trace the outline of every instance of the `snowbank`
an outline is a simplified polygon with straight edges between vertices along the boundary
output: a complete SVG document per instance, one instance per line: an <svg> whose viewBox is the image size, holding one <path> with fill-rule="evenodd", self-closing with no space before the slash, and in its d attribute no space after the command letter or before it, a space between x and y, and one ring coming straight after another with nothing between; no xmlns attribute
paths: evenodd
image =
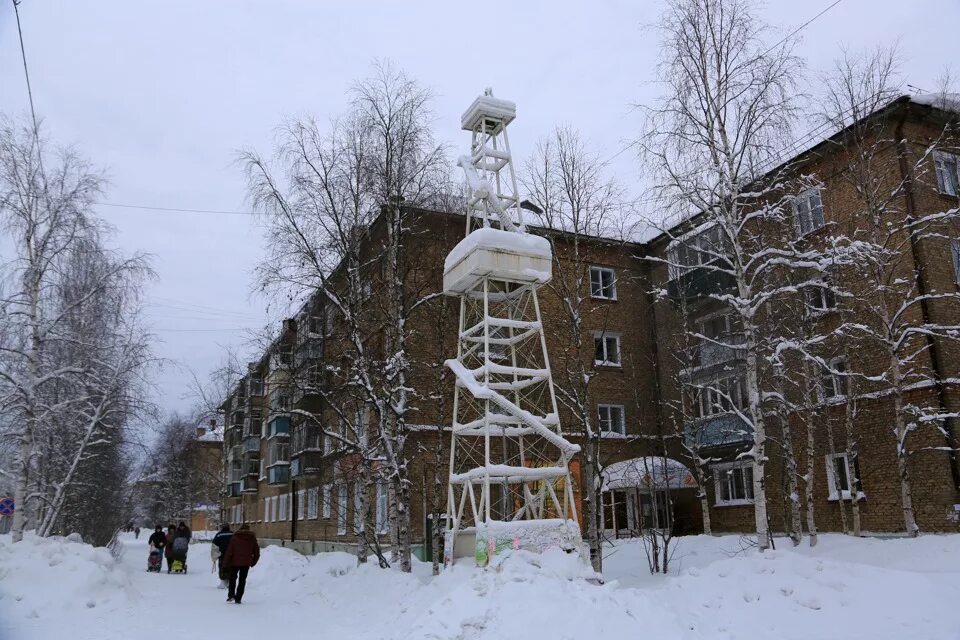
<svg viewBox="0 0 960 640"><path fill-rule="evenodd" d="M15 546L7 534L0 538L0 617L6 626L15 625L18 621L50 617L72 616L86 610L101 609L114 610L128 605L131 597L131 584L128 572L115 561L106 548L96 548L87 544L69 541L65 538L40 538L29 536Z"/></svg>
<svg viewBox="0 0 960 640"><path fill-rule="evenodd" d="M554 549L540 555L515 550L496 557L485 571L466 561L432 578L427 564L416 563L414 575L378 568L374 561L360 568L349 553L328 553L306 558L287 548L267 547L251 575L242 607L227 606L214 576L196 559L185 577L145 573L142 541L125 540L127 553L118 565L106 551L81 544L33 540L14 546L0 536L0 637L157 640L230 637L238 640L282 636L286 640L328 637L383 639L564 639L645 637L679 639L731 638L915 640L960 638L954 609L960 595L960 536L924 536L915 540L856 539L825 534L817 547L792 548L787 540L777 540L778 550L760 554L738 536L676 538L670 576L649 576L641 541L618 541L607 548L604 585L588 580L576 557ZM206 558L205 544L190 551Z"/></svg>

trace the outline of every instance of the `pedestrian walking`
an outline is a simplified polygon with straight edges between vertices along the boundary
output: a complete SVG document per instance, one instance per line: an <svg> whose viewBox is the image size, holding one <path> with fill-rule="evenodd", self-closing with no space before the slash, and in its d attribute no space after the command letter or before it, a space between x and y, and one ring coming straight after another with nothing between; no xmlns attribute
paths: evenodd
<svg viewBox="0 0 960 640"><path fill-rule="evenodd" d="M151 547L162 551L166 545L166 536L165 536L161 525L156 525L154 531L148 540L148 543Z"/></svg>
<svg viewBox="0 0 960 640"><path fill-rule="evenodd" d="M134 528L135 539L139 539L140 529L140 527L138 526Z"/></svg>
<svg viewBox="0 0 960 640"><path fill-rule="evenodd" d="M174 560L173 553L173 543L177 529L174 524L169 524L165 538L164 554L167 564L168 573L172 572L172 565Z"/></svg>
<svg viewBox="0 0 960 640"><path fill-rule="evenodd" d="M211 558L215 564L220 582L217 588L224 589L228 588L229 578L229 574L227 569L224 565L224 560L226 552L233 534L228 524L224 524L219 531L213 538L211 548Z"/></svg>
<svg viewBox="0 0 960 640"><path fill-rule="evenodd" d="M229 574L228 596L227 601L240 604L244 594L246 581L249 569L257 564L260 556L260 549L256 537L247 524L243 524L238 531L232 537L228 545L223 564L228 568Z"/></svg>

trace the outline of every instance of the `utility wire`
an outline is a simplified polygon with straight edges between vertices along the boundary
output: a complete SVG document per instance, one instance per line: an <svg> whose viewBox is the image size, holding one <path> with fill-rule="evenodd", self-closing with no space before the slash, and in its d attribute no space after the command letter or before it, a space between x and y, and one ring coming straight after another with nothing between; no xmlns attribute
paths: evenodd
<svg viewBox="0 0 960 640"><path fill-rule="evenodd" d="M27 62L19 12L19 5L22 0L12 0L15 13L22 58L25 77L32 120L34 137L37 148L38 160L41 172L43 173L42 157L40 145L38 123L35 110L33 97Z"/></svg>
<svg viewBox="0 0 960 640"><path fill-rule="evenodd" d="M768 48L762 53L754 59L762 57L769 53L792 37L799 33L808 26L839 4L843 0L834 0L831 4L827 6L818 13L812 17ZM623 147L601 164L606 165L638 143L634 141ZM666 81L656 81L660 83Z"/></svg>

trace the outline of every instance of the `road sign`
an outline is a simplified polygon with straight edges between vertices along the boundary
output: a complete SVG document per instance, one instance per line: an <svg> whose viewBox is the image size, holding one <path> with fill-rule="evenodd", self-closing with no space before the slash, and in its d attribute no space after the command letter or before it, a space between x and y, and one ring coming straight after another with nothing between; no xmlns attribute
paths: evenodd
<svg viewBox="0 0 960 640"><path fill-rule="evenodd" d="M0 515L13 515L15 511L15 503L13 497L8 496L6 497L0 498Z"/></svg>

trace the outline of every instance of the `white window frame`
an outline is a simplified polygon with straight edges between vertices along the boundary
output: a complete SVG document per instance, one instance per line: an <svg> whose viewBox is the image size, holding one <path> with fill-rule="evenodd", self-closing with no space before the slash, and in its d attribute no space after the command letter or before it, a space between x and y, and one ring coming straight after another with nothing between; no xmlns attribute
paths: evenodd
<svg viewBox="0 0 960 640"><path fill-rule="evenodd" d="M347 485L343 483L338 486L338 498L337 521L337 535L344 536L347 532L347 513L346 515L348 501L347 496Z"/></svg>
<svg viewBox="0 0 960 640"><path fill-rule="evenodd" d="M288 494L283 494L279 496L280 500L279 511L279 521L286 521L288 518L288 513L287 508L288 504L287 497Z"/></svg>
<svg viewBox="0 0 960 640"><path fill-rule="evenodd" d="M590 293L592 298L597 299L617 301L617 282L618 280L615 269L608 267L590 266ZM610 284L604 284L603 279L604 274L609 274L611 279ZM596 273L596 283L599 288L599 292L594 288L595 280Z"/></svg>
<svg viewBox="0 0 960 640"><path fill-rule="evenodd" d="M794 218L794 224L799 239L824 227L826 223L821 188L816 186L803 191L794 197L792 205ZM818 208L811 206L811 200L816 197ZM819 210L819 217L814 213Z"/></svg>
<svg viewBox="0 0 960 640"><path fill-rule="evenodd" d="M271 499L265 497L263 500L263 511L262 522L269 522L269 500Z"/></svg>
<svg viewBox="0 0 960 640"><path fill-rule="evenodd" d="M938 192L946 195L955 196L960 195L960 155L948 152L936 151L934 154L935 172ZM948 177L953 179L948 181ZM952 176L951 173L951 164L952 166Z"/></svg>
<svg viewBox="0 0 960 640"><path fill-rule="evenodd" d="M301 521L306 519L306 507L305 498L306 490L299 490L297 493L297 519Z"/></svg>
<svg viewBox="0 0 960 640"><path fill-rule="evenodd" d="M307 518L313 520L318 519L318 515L319 491L317 487L313 487L307 490Z"/></svg>
<svg viewBox="0 0 960 640"><path fill-rule="evenodd" d="M837 299L836 294L830 287L829 282L824 282L822 286L810 286L804 287L804 303L808 313L815 315L824 314L837 308Z"/></svg>
<svg viewBox="0 0 960 640"><path fill-rule="evenodd" d="M595 366L622 367L621 333L617 332L602 331L604 332L593 332L595 349L594 362ZM601 349L603 357L599 360L596 359L596 353L598 345ZM609 341L613 341L614 345L614 359L611 359L610 346Z"/></svg>
<svg viewBox="0 0 960 640"><path fill-rule="evenodd" d="M376 534L383 535L389 532L389 496L386 483L381 482L376 483Z"/></svg>
<svg viewBox="0 0 960 640"><path fill-rule="evenodd" d="M279 496L274 496L270 499L272 500L271 507L271 522L278 522Z"/></svg>
<svg viewBox="0 0 960 640"><path fill-rule="evenodd" d="M825 464L828 490L828 500L833 501L851 499L851 491L850 482L855 468L850 462L846 453L827 454L825 457ZM845 461L847 488L841 490L840 495L837 495L834 460L841 458ZM865 494L862 490L862 479L860 479L861 490L857 491L857 500L865 499Z"/></svg>
<svg viewBox="0 0 960 640"><path fill-rule="evenodd" d="M752 476L753 470L753 460L741 460L733 462L715 464L710 467L714 477L715 499L715 506L719 507L728 506L754 505ZM723 499L722 483L736 480L731 472L738 469L742 471L740 475L744 496L750 497ZM747 482L746 469L751 470L751 481Z"/></svg>
<svg viewBox="0 0 960 640"><path fill-rule="evenodd" d="M355 482L353 488L354 499L353 502L353 509L354 513L353 526L355 533L361 531L362 525L361 500L363 489L362 482Z"/></svg>
<svg viewBox="0 0 960 640"><path fill-rule="evenodd" d="M845 377L832 372L837 371L848 372L846 359L841 356L833 358L827 362L827 368L821 368L821 373L823 400L827 402L845 398ZM826 384L828 378L832 388L828 390Z"/></svg>
<svg viewBox="0 0 960 640"><path fill-rule="evenodd" d="M608 435L612 434L616 435L625 436L625 410L623 405L603 403L597 405L598 428L602 435ZM610 412L611 409L619 410L619 428L615 430L613 423L613 416ZM612 427L608 429L603 427L605 423ZM606 411L608 418L604 419L603 414Z"/></svg>
<svg viewBox="0 0 960 640"><path fill-rule="evenodd" d="M954 279L956 284L960 287L960 239L954 239L951 243L951 254L955 278Z"/></svg>
<svg viewBox="0 0 960 640"><path fill-rule="evenodd" d="M746 380L739 372L735 372L701 383L693 388L694 396L692 407L695 419L732 413L736 410L743 410L747 404ZM729 403L731 406L730 410L724 407L724 403Z"/></svg>
<svg viewBox="0 0 960 640"><path fill-rule="evenodd" d="M331 516L332 492L332 484L326 484L323 486L322 499L322 517L328 520Z"/></svg>

